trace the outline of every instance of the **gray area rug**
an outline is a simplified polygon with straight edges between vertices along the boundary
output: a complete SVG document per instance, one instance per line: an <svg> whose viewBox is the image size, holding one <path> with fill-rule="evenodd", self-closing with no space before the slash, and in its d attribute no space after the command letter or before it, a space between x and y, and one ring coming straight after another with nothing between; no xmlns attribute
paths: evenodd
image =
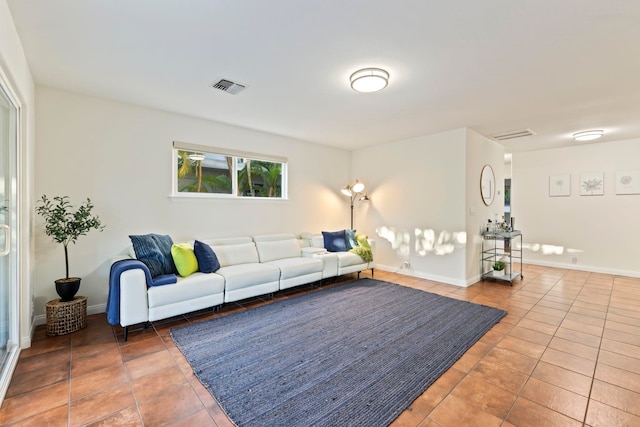
<svg viewBox="0 0 640 427"><path fill-rule="evenodd" d="M387 426L434 382L480 338L505 315L505 311L371 279L362 279L214 319L172 329L171 336L193 368L195 374L238 426Z"/></svg>

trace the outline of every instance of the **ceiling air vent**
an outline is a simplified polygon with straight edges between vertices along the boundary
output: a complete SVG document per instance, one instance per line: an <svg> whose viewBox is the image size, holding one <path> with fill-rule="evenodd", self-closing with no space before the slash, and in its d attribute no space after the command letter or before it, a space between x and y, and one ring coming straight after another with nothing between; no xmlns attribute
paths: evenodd
<svg viewBox="0 0 640 427"><path fill-rule="evenodd" d="M492 138L496 140L501 141L530 136L536 134L530 129L522 129L520 130L516 130L505 132L498 134L491 135L491 139Z"/></svg>
<svg viewBox="0 0 640 427"><path fill-rule="evenodd" d="M245 85L233 82L225 79L222 79L218 81L211 84L211 87L218 89L231 94L236 94L245 89Z"/></svg>

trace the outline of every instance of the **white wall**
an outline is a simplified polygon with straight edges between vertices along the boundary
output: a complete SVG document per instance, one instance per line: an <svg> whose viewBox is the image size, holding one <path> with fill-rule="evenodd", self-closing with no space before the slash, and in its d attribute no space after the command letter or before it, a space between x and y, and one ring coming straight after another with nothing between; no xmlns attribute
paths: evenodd
<svg viewBox="0 0 640 427"><path fill-rule="evenodd" d="M33 155L35 119L34 114L34 83L14 24L6 1L2 0L0 4L0 68L21 105L21 124L22 142L19 148L18 182L19 246L19 253L18 280L20 293L19 298L19 325L20 347L30 347L32 319L33 314L31 308L32 286L32 268L31 257L32 253L31 236L32 223L30 213L32 209L31 198L33 187Z"/></svg>
<svg viewBox="0 0 640 427"><path fill-rule="evenodd" d="M599 143L570 147L513 154L512 207L518 228L522 230L524 243L529 246L523 255L526 262L547 265L640 277L640 264L638 260L638 239L640 235L640 195L615 195L615 171L628 170L640 170L640 139L623 141ZM604 196L580 196L580 174L584 172L604 172ZM571 195L567 197L549 197L549 175L571 174ZM556 250L545 254L544 250Z"/></svg>
<svg viewBox="0 0 640 427"><path fill-rule="evenodd" d="M70 247L70 275L83 277L79 294L89 296L89 306L103 306L107 297L110 259L125 250L129 243L128 234L167 233L177 242L190 239L266 233L316 231L344 228L349 224L349 202L339 191L349 179L350 155L347 151L226 125L43 87L37 87L36 199L42 196L69 195L75 205L90 196L95 205L95 211L107 226L103 233L93 231ZM240 200L172 201L169 197L171 186L172 144L173 140L289 157L289 200ZM56 297L53 281L64 276L63 247L50 241L43 231L41 217L36 217L36 313L43 314L45 302Z"/></svg>
<svg viewBox="0 0 640 427"><path fill-rule="evenodd" d="M465 169L466 129L457 129L451 131L384 144L354 151L351 166L353 179L358 179L366 184L370 202L357 205L355 228L359 231L375 237L377 244L377 262L380 268L395 271L399 269L405 259L410 261L411 269L402 271L417 276L457 284L465 284L465 245L452 244L453 233L465 232L466 174ZM433 232L435 242L416 238L416 230Z"/></svg>
<svg viewBox="0 0 640 427"><path fill-rule="evenodd" d="M504 214L504 147L500 144L481 135L470 129L467 132L466 169L466 221L467 243L466 266L466 284L470 285L480 280L481 270L480 257L481 259L482 229L489 219L493 220L497 217L501 219ZM496 183L496 194L491 205L486 206L482 199L480 189L480 178L482 170L485 165L490 165L494 172Z"/></svg>

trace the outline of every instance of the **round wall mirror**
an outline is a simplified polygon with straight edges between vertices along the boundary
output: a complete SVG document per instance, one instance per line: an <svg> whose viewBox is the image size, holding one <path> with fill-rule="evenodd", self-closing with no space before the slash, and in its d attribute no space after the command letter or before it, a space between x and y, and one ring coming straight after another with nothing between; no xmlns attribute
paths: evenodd
<svg viewBox="0 0 640 427"><path fill-rule="evenodd" d="M488 206L491 205L494 200L496 191L495 175L491 166L487 164L483 168L481 174L480 184L481 196L484 204Z"/></svg>

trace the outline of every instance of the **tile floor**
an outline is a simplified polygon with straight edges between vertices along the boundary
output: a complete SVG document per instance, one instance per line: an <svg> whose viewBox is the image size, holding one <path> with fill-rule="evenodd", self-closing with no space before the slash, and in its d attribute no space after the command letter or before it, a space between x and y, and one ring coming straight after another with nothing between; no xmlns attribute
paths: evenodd
<svg viewBox="0 0 640 427"><path fill-rule="evenodd" d="M510 313L480 340L392 424L396 427L414 426L640 426L640 279L524 265L524 279L511 286L494 282L483 282L463 288L382 271L376 272L376 278L452 297L505 309ZM192 374L189 366L169 337L169 328L188 322L194 322L265 303L261 298L239 304L229 304L220 313L202 312L154 323L150 328L130 331L129 342L123 342L123 329L108 325L103 314L90 316L87 329L65 336L46 337L43 326L37 328L32 347L23 351L14 376L0 411L0 425L41 426L119 425L226 426L232 425L210 395ZM305 287L275 298L286 298L299 292L322 291ZM340 280L352 280L351 275Z"/></svg>

